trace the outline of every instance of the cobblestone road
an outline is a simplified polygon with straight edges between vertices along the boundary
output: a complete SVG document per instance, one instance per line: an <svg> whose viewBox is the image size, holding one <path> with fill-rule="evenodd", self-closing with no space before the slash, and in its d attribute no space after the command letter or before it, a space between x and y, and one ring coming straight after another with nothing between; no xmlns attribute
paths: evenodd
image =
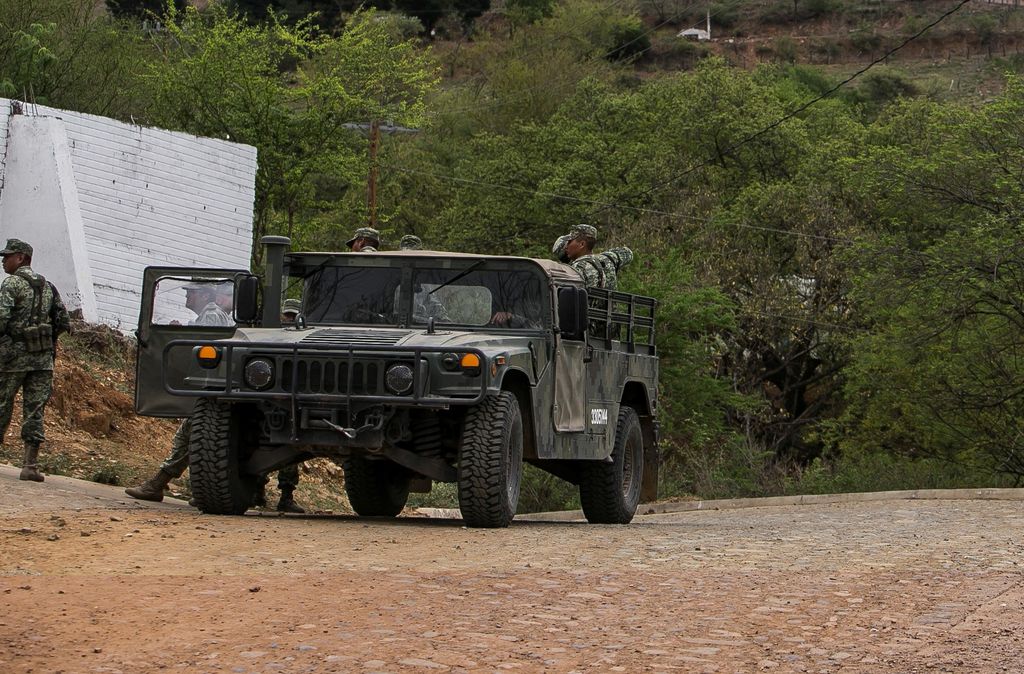
<svg viewBox="0 0 1024 674"><path fill-rule="evenodd" d="M457 521L368 521L339 517L203 517L186 510L113 510L114 502L95 501L97 507L62 510L58 501L32 513L12 513L8 483L0 481L0 510L7 511L0 539L0 672L304 672L433 671L668 672L1024 672L1021 620L1024 615L1024 501L897 501L692 512L647 516L628 528L525 521L503 531L467 530Z"/></svg>

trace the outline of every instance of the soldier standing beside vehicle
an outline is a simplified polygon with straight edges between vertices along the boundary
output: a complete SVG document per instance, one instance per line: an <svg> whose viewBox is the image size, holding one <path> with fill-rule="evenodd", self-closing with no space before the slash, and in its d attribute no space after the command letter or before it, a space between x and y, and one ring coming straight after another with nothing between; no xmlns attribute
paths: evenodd
<svg viewBox="0 0 1024 674"><path fill-rule="evenodd" d="M305 513L304 509L294 501L294 492L299 482L299 464L293 464L282 468L278 472L278 486L280 497L276 511L299 514ZM301 303L299 299L290 298L283 301L281 313L281 321L282 327L289 327L294 326L297 317L301 311ZM259 479L253 505L264 508L267 504L266 495L266 486L269 480L269 474L262 474Z"/></svg>
<svg viewBox="0 0 1024 674"><path fill-rule="evenodd" d="M569 233L556 240L552 252L559 261L570 264L582 277L586 286L616 290L619 272L633 260L633 252L628 247L617 247L595 254L593 251L598 239L597 228L591 225L580 224L572 227Z"/></svg>
<svg viewBox="0 0 1024 674"><path fill-rule="evenodd" d="M233 284L225 282L218 284L207 282L196 282L183 286L186 294L185 306L197 316L189 325L227 327L234 325L234 321L221 305L230 306L232 302ZM173 437L171 451L154 476L137 487L130 487L125 490L126 494L136 499L162 502L164 490L171 481L183 474L189 463L189 442L191 431L191 421L186 418L180 425ZM178 322L172 321L172 325Z"/></svg>
<svg viewBox="0 0 1024 674"><path fill-rule="evenodd" d="M379 231L370 227L363 227L356 230L351 238L346 242L346 246L350 248L352 252L377 252L381 245L381 239Z"/></svg>
<svg viewBox="0 0 1024 674"><path fill-rule="evenodd" d="M21 435L24 442L24 455L20 480L43 482L45 478L38 470L38 453L44 438L43 415L52 391L53 370L57 339L62 333L70 331L70 317L55 287L31 269L33 250L25 241L9 239L1 252L4 271L9 275L0 286L0 441L5 435L11 419L15 397L20 389L23 394L23 421Z"/></svg>

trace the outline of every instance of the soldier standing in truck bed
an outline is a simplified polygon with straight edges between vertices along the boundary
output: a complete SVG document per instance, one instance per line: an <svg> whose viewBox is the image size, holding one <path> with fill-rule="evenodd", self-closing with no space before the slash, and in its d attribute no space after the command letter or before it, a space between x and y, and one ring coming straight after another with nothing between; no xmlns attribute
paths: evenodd
<svg viewBox="0 0 1024 674"><path fill-rule="evenodd" d="M364 227L356 229L351 239L346 241L346 245L353 252L377 252L381 245L381 239L379 231L370 227Z"/></svg>
<svg viewBox="0 0 1024 674"><path fill-rule="evenodd" d="M12 416L15 397L20 389L23 393L23 420L21 435L24 442L24 455L20 479L41 482L45 479L38 469L38 454L44 435L43 418L46 404L51 396L54 360L57 339L62 333L70 331L70 317L55 287L31 269L33 250L29 243L16 239L8 239L4 249L0 250L4 271L9 275L0 286L0 442L5 435Z"/></svg>
<svg viewBox="0 0 1024 674"><path fill-rule="evenodd" d="M591 225L580 224L572 227L569 233L556 240L552 250L555 257L560 261L570 264L582 277L586 286L616 290L618 281L618 273L633 260L633 252L628 247L617 247L595 254L593 251L598 239L597 228Z"/></svg>

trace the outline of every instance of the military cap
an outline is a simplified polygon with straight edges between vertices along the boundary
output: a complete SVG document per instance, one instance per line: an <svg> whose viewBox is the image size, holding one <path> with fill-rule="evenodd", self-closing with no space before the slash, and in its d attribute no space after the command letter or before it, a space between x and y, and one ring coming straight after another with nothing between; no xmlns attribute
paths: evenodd
<svg viewBox="0 0 1024 674"><path fill-rule="evenodd" d="M32 257L33 253L33 249L31 245L21 240L13 238L7 240L5 248L0 252L0 256L5 256L17 253L22 253Z"/></svg>
<svg viewBox="0 0 1024 674"><path fill-rule="evenodd" d="M557 260L564 263L569 261L565 250L568 243L572 239L571 235L566 234L559 237L552 246L552 256Z"/></svg>
<svg viewBox="0 0 1024 674"><path fill-rule="evenodd" d="M301 309L301 304L300 300L296 299L287 299L283 301L282 309L282 313L291 313L296 314L300 313Z"/></svg>
<svg viewBox="0 0 1024 674"><path fill-rule="evenodd" d="M399 250L422 250L423 246L422 238L414 235L405 235L400 239Z"/></svg>
<svg viewBox="0 0 1024 674"><path fill-rule="evenodd" d="M365 238L376 242L377 246L381 243L380 234L378 230L368 227L363 227L355 230L353 236L345 243L350 249L358 238Z"/></svg>
<svg viewBox="0 0 1024 674"><path fill-rule="evenodd" d="M596 227L586 224L578 224L573 226L570 230L569 236L573 239L583 237L585 237L597 240L598 234Z"/></svg>

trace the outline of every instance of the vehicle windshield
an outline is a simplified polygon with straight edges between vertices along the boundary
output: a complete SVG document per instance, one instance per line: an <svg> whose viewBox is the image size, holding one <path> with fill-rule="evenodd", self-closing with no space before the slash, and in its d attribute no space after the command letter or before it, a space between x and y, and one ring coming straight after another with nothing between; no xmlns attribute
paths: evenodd
<svg viewBox="0 0 1024 674"><path fill-rule="evenodd" d="M401 284L401 269L385 267L346 267L326 266L316 270L306 281L303 308L303 313L309 323L348 324L375 324L400 323L394 299Z"/></svg>
<svg viewBox="0 0 1024 674"><path fill-rule="evenodd" d="M531 269L490 269L486 259L475 262L477 268L466 267L453 269L415 268L406 287L402 283L402 269L397 267L325 266L317 269L306 279L303 314L309 324L340 324L425 325L432 318L435 324L469 327L498 327L518 329L537 329L544 326L545 286L543 275Z"/></svg>

